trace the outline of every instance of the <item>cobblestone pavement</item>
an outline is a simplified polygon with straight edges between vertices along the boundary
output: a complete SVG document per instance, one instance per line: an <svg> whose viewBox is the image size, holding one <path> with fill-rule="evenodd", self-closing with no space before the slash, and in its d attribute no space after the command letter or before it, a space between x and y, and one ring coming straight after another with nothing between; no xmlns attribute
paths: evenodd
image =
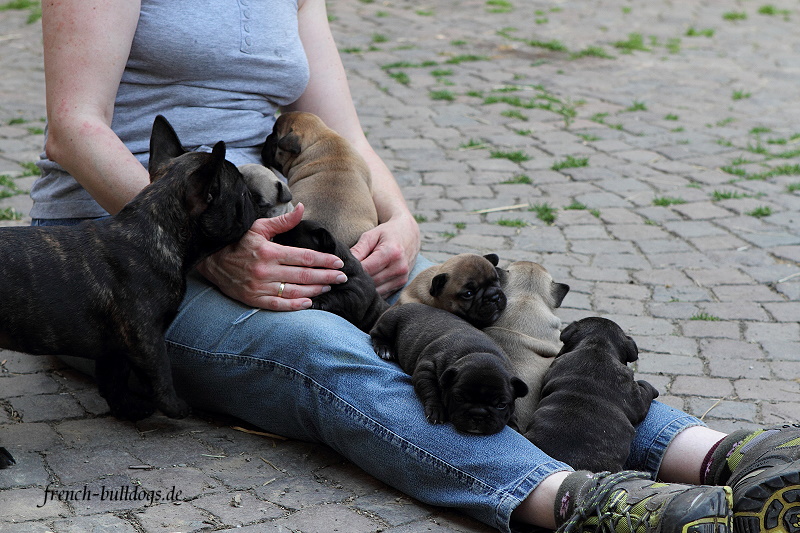
<svg viewBox="0 0 800 533"><path fill-rule="evenodd" d="M704 418L710 426L724 431L800 418L800 107L796 104L800 81L800 5L795 1L707 1L631 2L624 0L442 0L424 3L401 0L331 1L330 16L368 137L394 170L424 233L423 251L435 261L463 251L496 252L506 261L525 259L539 262L572 288L559 315L566 321L594 314L613 318L634 337L642 352L637 371L662 391L662 401ZM211 530L330 532L483 532L489 529L460 514L420 504L364 474L324 446L276 439L233 429L230 421L196 416L179 422L157 416L135 425L112 419L91 381L52 359L1 351L0 442L14 454L19 464L0 473L0 532L161 532ZM26 176L41 147L44 107L40 27L26 22L28 11L0 11L0 194L27 190L34 178ZM133 488L181 492L177 502L89 501L40 505L49 482L68 489ZM30 204L23 193L0 200L0 210L27 213ZM27 217L1 224L27 224Z"/></svg>

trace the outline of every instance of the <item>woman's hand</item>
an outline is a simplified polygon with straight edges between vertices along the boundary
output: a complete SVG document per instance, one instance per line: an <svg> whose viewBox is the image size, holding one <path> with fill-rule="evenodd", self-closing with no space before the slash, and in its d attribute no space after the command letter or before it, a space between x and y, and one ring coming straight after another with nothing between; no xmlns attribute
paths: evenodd
<svg viewBox="0 0 800 533"><path fill-rule="evenodd" d="M404 286L413 267L420 247L419 229L417 223L410 215L404 216L398 216L390 219L371 230L364 233L359 240L351 249L354 256L361 262L364 269L373 279L380 295L385 298Z"/></svg>
<svg viewBox="0 0 800 533"><path fill-rule="evenodd" d="M277 311L289 311L307 309L311 306L311 298L329 290L331 284L343 283L347 278L343 272L336 270L343 266L342 260L336 256L307 249L283 246L270 241L274 236L292 229L301 221L304 208L299 204L294 211L274 218L258 219L240 241L223 249L204 260L198 267L198 271L228 296L250 306Z"/></svg>

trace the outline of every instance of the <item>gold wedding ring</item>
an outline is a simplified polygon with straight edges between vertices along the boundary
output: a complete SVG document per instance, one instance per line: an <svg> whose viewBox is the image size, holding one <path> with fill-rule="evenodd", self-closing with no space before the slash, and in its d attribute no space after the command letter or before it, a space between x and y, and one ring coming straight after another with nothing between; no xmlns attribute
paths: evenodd
<svg viewBox="0 0 800 533"><path fill-rule="evenodd" d="M281 298L284 291L285 285L286 285L285 282L281 282L279 286L279 291L278 289L277 297Z"/></svg>

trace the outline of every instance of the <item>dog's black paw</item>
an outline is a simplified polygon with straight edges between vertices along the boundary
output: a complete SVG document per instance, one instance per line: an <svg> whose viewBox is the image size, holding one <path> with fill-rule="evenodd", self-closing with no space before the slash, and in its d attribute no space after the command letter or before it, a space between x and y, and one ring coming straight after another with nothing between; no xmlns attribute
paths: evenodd
<svg viewBox="0 0 800 533"><path fill-rule="evenodd" d="M440 405L425 405L425 415L428 422L432 424L441 424L447 422L447 416L444 407Z"/></svg>
<svg viewBox="0 0 800 533"><path fill-rule="evenodd" d="M155 404L149 400L139 397L128 395L128 396L116 398L112 400L107 399L112 415L119 419L133 421L139 421L152 415L156 410Z"/></svg>
<svg viewBox="0 0 800 533"><path fill-rule="evenodd" d="M175 398L175 400L168 402L162 402L159 406L160 410L169 418L179 419L184 418L191 413L191 409L186 402L179 398Z"/></svg>
<svg viewBox="0 0 800 533"><path fill-rule="evenodd" d="M0 447L0 469L4 469L9 467L12 465L16 464L15 460L11 455L4 447Z"/></svg>
<svg viewBox="0 0 800 533"><path fill-rule="evenodd" d="M376 341L373 341L373 347L376 353L381 359L388 360L396 360L396 354L392 351L391 346L380 343Z"/></svg>

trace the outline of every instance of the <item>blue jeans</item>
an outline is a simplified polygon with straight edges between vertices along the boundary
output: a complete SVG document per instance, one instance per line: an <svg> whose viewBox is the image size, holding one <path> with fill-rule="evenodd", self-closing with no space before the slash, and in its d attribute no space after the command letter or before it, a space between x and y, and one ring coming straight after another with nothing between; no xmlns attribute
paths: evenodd
<svg viewBox="0 0 800 533"><path fill-rule="evenodd" d="M547 475L572 468L549 457L514 430L507 428L491 437L457 433L451 425L432 425L426 420L409 378L396 364L382 360L374 353L369 336L339 317L322 311L275 312L253 309L228 298L199 276L191 275L183 305L166 334L178 394L196 408L229 414L268 431L295 439L325 443L376 478L427 504L456 508L501 531L510 531L511 513ZM647 417L638 427L627 468L649 472L655 478L668 443L685 428L702 424L701 420L654 401ZM431 264L419 259L412 276Z"/></svg>

